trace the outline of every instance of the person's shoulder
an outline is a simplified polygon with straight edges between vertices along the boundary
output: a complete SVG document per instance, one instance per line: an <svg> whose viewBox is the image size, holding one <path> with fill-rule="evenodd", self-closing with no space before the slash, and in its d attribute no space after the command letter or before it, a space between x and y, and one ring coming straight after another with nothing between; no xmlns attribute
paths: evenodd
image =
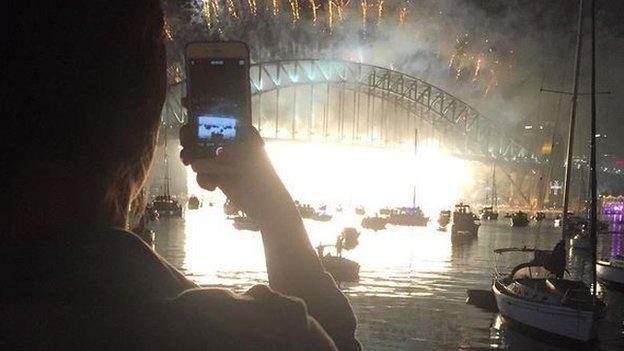
<svg viewBox="0 0 624 351"><path fill-rule="evenodd" d="M219 340L223 341L223 335L232 336L236 341L254 349L253 345L271 345L272 349L287 350L334 350L335 346L320 325L308 315L305 303L300 299L283 295L263 285L256 285L244 294L236 294L224 289L191 289L184 292L170 302L169 308L174 309L170 315L176 315L183 324L177 326L189 330L196 330L197 335L210 331L210 341Z"/></svg>

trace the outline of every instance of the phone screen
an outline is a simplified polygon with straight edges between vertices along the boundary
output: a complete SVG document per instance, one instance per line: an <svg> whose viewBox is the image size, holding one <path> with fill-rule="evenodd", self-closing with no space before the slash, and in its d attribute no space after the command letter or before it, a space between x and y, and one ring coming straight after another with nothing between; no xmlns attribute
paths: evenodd
<svg viewBox="0 0 624 351"><path fill-rule="evenodd" d="M250 100L249 96L250 92L248 73L248 63L246 59L236 58L192 58L187 61L188 79L188 95L192 102L189 111L196 120L198 141L208 144L219 144L230 141L236 138L239 127L242 123L250 123Z"/></svg>

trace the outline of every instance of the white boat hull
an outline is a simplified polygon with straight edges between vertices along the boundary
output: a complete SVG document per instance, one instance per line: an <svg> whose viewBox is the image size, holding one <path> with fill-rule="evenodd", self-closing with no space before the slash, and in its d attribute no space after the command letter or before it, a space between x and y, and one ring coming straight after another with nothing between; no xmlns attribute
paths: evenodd
<svg viewBox="0 0 624 351"><path fill-rule="evenodd" d="M585 311L559 306L538 303L506 294L497 288L495 283L492 288L499 311L503 316L521 324L563 337L580 342L586 342L596 338L596 331L594 315L593 311Z"/></svg>
<svg viewBox="0 0 624 351"><path fill-rule="evenodd" d="M596 262L596 272L599 279L604 281L608 283L616 284L624 286L624 267L620 267L612 266L609 262L601 261Z"/></svg>

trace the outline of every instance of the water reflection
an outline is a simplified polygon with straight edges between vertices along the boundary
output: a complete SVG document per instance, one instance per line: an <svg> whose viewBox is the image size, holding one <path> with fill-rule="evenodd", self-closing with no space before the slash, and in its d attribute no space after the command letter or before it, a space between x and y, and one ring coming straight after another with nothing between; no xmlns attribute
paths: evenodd
<svg viewBox="0 0 624 351"><path fill-rule="evenodd" d="M361 229L360 244L356 249L342 253L361 265L360 283L345 284L342 289L349 296L359 321L358 336L366 350L435 350L468 349L558 350L565 349L546 344L502 326L496 314L483 311L466 304L466 289L488 289L493 271L495 248L524 246L550 249L560 240L560 229L553 228L550 221L524 228L510 228L506 220L495 222L487 222L481 227L478 240L452 244L449 233L437 231L433 224L429 227L404 227L388 226L387 230L377 232ZM267 282L262 241L259 233L235 230L222 213L223 194L200 192L190 174L189 185L190 191L203 197L204 208L186 212L183 220L163 220L157 224L156 250L193 280L204 286L219 286L241 291L255 284ZM356 205L387 205L398 192L402 192L398 205L410 201L409 180L383 189L358 188L361 194L353 195L352 190L326 186L333 180L365 182L356 176L365 169L357 169L348 175L332 173L320 166L322 160L316 160L318 169L315 177L297 180L300 171L282 166L281 172L296 198L302 197L315 204L343 205L344 211L335 213L331 222L304 221L313 245L333 242L344 227L359 227L360 217L353 212ZM622 324L624 317L624 295L609 290L606 296L609 312L600 326L601 350L615 350L624 347ZM568 269L574 276L589 280L591 276L587 253L571 251ZM622 234L604 234L599 237L599 256L622 254ZM509 270L522 259L510 256L497 263ZM459 191L444 201L455 201ZM382 176L373 172L372 177Z"/></svg>

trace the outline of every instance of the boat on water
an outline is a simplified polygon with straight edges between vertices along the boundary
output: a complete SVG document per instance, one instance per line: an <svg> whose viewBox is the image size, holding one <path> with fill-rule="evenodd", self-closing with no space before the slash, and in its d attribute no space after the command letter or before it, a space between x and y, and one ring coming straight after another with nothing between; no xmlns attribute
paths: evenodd
<svg viewBox="0 0 624 351"><path fill-rule="evenodd" d="M521 211L517 211L512 214L510 219L510 223L512 227L524 227L528 226L530 222L527 213Z"/></svg>
<svg viewBox="0 0 624 351"><path fill-rule="evenodd" d="M451 221L451 240L461 240L476 239L478 236L478 231L480 224L476 215L471 210L469 205L461 203L455 205L455 209L452 214Z"/></svg>
<svg viewBox="0 0 624 351"><path fill-rule="evenodd" d="M602 307L594 297L586 284L580 281L563 279L563 273L565 269L565 246L562 240L553 251L547 251L523 248L511 248L494 250L498 254L516 252L533 253L535 257L531 261L519 264L508 274L497 274L493 280L492 289L498 309L503 318L526 327L567 340L577 342L587 342L597 337L596 321Z"/></svg>
<svg viewBox="0 0 624 351"><path fill-rule="evenodd" d="M333 217L331 214L325 212L321 212L315 211L314 212L310 218L311 219L316 221L325 222L331 221Z"/></svg>
<svg viewBox="0 0 624 351"><path fill-rule="evenodd" d="M537 211L532 217L533 220L537 222L541 222L542 221L546 218L546 214L543 212Z"/></svg>
<svg viewBox="0 0 624 351"><path fill-rule="evenodd" d="M359 282L359 277L360 265L355 261L342 257L342 250L353 250L359 243L359 238L360 234L355 228L349 227L344 229L337 237L335 244L319 244L316 249L324 269L338 282ZM329 254L331 253L323 254L326 247L334 247L336 252L336 256Z"/></svg>
<svg viewBox="0 0 624 351"><path fill-rule="evenodd" d="M164 143L163 162L164 168L163 191L162 195L155 196L149 207L159 215L159 217L182 217L182 207L175 198L171 196L170 185L170 180L168 159L167 144L168 138L166 132L164 135Z"/></svg>
<svg viewBox="0 0 624 351"><path fill-rule="evenodd" d="M617 256L607 260L598 260L596 263L596 270L598 279L604 283L608 286L617 288L624 289L624 256Z"/></svg>
<svg viewBox="0 0 624 351"><path fill-rule="evenodd" d="M354 210L357 215L365 215L366 213L366 211L364 207L363 206L359 206L354 209L356 210Z"/></svg>
<svg viewBox="0 0 624 351"><path fill-rule="evenodd" d="M419 207L402 207L395 209L391 210L388 219L388 224L403 226L426 226L430 218L424 216L424 214Z"/></svg>
<svg viewBox="0 0 624 351"><path fill-rule="evenodd" d="M491 206L487 206L482 208L480 212L480 216L481 220L497 220L499 215L498 212L494 211L493 207Z"/></svg>
<svg viewBox="0 0 624 351"><path fill-rule="evenodd" d="M298 210L301 217L301 218L308 219L312 219L317 213L317 212L311 205L307 204L301 204L300 202L296 201L295 200L295 204Z"/></svg>
<svg viewBox="0 0 624 351"><path fill-rule="evenodd" d="M182 208L176 199L169 195L160 195L155 197L150 206L150 208L157 213L159 217L182 217Z"/></svg>
<svg viewBox="0 0 624 351"><path fill-rule="evenodd" d="M194 195L193 195L189 197L187 204L188 209L191 210L195 210L199 209L202 205L202 204L198 197Z"/></svg>
<svg viewBox="0 0 624 351"><path fill-rule="evenodd" d="M321 258L321 262L325 270L333 277L335 281L340 282L359 282L359 277L360 265L356 262L343 257L334 256L330 255L326 255Z"/></svg>
<svg viewBox="0 0 624 351"><path fill-rule="evenodd" d="M240 214L232 218L233 220L233 224L232 224L237 230L258 231L261 229L259 223L250 217L245 214Z"/></svg>
<svg viewBox="0 0 624 351"><path fill-rule="evenodd" d="M439 214L438 221L438 229L445 230L448 224L450 223L451 219L451 211L449 210L441 210Z"/></svg>
<svg viewBox="0 0 624 351"><path fill-rule="evenodd" d="M361 222L361 226L364 228L369 229L376 231L386 229L386 226L388 222L387 218L382 216L376 215L372 216L368 216L363 218Z"/></svg>

